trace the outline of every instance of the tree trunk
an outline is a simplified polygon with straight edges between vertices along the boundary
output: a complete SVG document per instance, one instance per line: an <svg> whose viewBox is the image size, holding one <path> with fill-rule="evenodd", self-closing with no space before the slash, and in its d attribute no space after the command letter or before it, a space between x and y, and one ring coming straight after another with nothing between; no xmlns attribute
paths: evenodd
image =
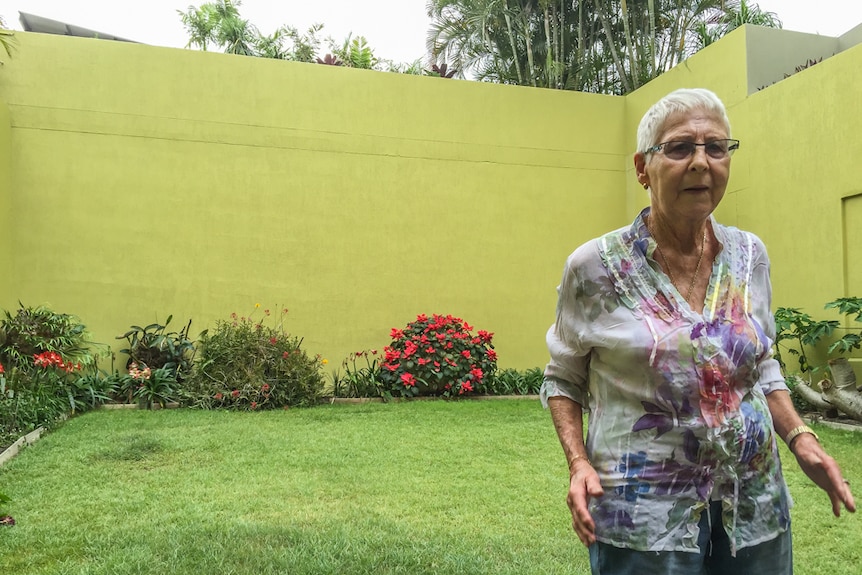
<svg viewBox="0 0 862 575"><path fill-rule="evenodd" d="M513 59L518 79L518 84L523 86L524 81L522 72L520 66L517 49L509 13L508 1L504 0L504 17L506 22L508 35L513 55Z"/></svg>
<svg viewBox="0 0 862 575"><path fill-rule="evenodd" d="M632 90L625 68L620 59L615 46L615 39L612 33L609 22L607 18L606 12L600 4L599 0L594 0L594 6L601 22L605 33L606 47L610 52L622 84L624 93L630 93Z"/></svg>
<svg viewBox="0 0 862 575"><path fill-rule="evenodd" d="M630 68L632 80L632 84L635 89L639 87L639 72L637 62L636 51L633 44L631 31L629 21L629 13L626 0L621 0L622 15L626 46L630 62Z"/></svg>
<svg viewBox="0 0 862 575"><path fill-rule="evenodd" d="M814 389L806 382L799 379L792 392L797 394L807 403L820 411L825 412L836 408L826 401L821 393Z"/></svg>
<svg viewBox="0 0 862 575"><path fill-rule="evenodd" d="M832 374L832 380L835 387L841 390L852 391L858 390L857 381L855 374L852 367L846 358L838 358L829 360L829 367Z"/></svg>
<svg viewBox="0 0 862 575"><path fill-rule="evenodd" d="M855 390L856 379L851 367L845 358L840 358L829 362L833 377L836 381L824 380L820 382L820 386L827 401L849 416L858 421L862 421L862 395Z"/></svg>

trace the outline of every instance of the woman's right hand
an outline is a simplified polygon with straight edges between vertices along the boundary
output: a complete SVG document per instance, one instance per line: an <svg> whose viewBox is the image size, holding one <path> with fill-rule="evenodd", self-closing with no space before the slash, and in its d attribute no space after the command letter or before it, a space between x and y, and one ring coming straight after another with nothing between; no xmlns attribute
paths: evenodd
<svg viewBox="0 0 862 575"><path fill-rule="evenodd" d="M567 497L567 503L572 515L572 524L575 532L582 543L588 547L596 541L595 534L595 524L589 512L588 505L591 497L599 497L604 494L599 478L595 470L585 458L573 462L569 491Z"/></svg>

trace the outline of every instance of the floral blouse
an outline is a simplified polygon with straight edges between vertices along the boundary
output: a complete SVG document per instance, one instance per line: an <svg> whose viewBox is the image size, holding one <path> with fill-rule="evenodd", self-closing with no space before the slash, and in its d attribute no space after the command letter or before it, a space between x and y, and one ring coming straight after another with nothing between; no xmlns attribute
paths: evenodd
<svg viewBox="0 0 862 575"><path fill-rule="evenodd" d="M550 356L540 397L546 408L548 397L566 396L590 411L586 448L606 494L589 502L599 542L642 551L697 551L698 521L711 499L723 501L722 523L730 537L732 551L773 539L788 528L790 499L782 473L766 394L787 388L771 349L774 336L768 260L764 245L755 235L709 221L722 248L714 262L702 314L692 309L654 261L656 245L644 222L648 207L628 226L586 243L569 256L558 292L557 319L546 335Z"/></svg>

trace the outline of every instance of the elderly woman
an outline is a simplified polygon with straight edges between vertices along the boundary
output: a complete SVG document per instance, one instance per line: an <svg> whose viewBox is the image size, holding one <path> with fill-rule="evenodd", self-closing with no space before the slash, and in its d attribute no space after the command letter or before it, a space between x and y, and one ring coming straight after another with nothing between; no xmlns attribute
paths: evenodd
<svg viewBox="0 0 862 575"><path fill-rule="evenodd" d="M829 495L836 517L842 506L855 512L852 494L835 461L822 448L815 433L797 415L771 349L774 336L768 259L763 243L753 234L718 224L711 215L725 194L733 151L737 150L723 103L708 89L677 90L651 106L639 124L634 162L639 183L649 191L650 203L629 226L583 244L568 258L560 286L556 321L546 336L550 353L541 398L550 411L571 472L568 502L576 535L589 549L593 574L792 574L790 499L782 474L776 439L785 440L804 472ZM582 412L590 411L588 436L584 442Z"/></svg>

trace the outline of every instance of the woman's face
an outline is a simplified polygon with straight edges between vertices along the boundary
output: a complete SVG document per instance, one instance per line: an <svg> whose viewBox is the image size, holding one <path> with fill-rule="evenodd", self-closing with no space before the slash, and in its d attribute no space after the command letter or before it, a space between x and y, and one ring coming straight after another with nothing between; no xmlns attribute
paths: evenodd
<svg viewBox="0 0 862 575"><path fill-rule="evenodd" d="M715 209L724 195L730 171L730 155L719 160L708 156L703 146L697 146L693 155L681 160L670 159L660 150L646 156L641 153L635 154L635 164L639 181L643 184L648 184L651 190L651 205L653 213L657 212L669 223L673 224L684 220L696 223L705 220ZM676 141L704 143L729 137L723 123L718 117L703 110L694 110L672 115L666 120L657 143Z"/></svg>

